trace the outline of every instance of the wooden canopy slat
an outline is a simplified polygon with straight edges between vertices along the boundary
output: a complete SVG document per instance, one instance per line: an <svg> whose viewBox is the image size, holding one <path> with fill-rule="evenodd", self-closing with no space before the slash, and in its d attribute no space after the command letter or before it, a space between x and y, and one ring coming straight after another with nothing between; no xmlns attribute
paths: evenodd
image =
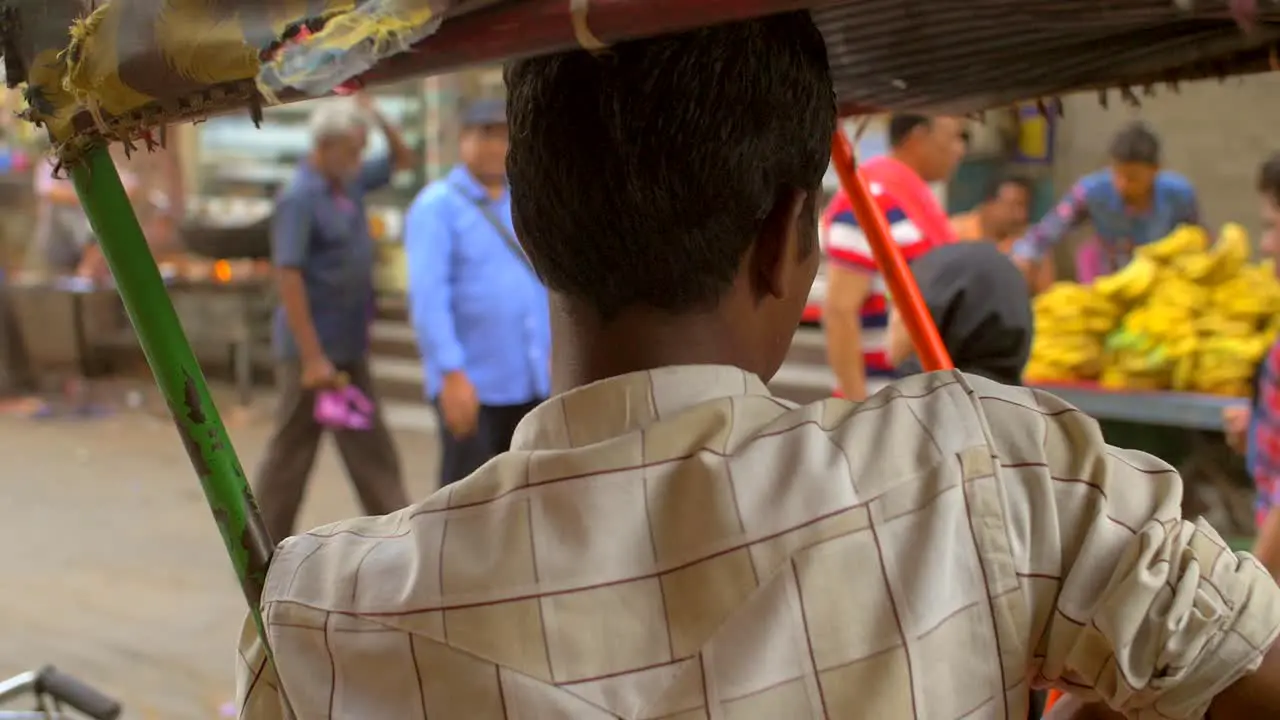
<svg viewBox="0 0 1280 720"><path fill-rule="evenodd" d="M933 0L927 3L895 0L859 0L813 11L827 38L837 93L846 106L961 113L978 111L1019 101L1099 88L1131 88L1139 97L1148 85L1267 70L1272 44L1280 38L1280 12L1271 8L1246 30L1249 19L1233 16L1225 2L1196 2L1193 11L1182 10L1167 0L1038 0L1034 2L1008 2L1004 0Z"/></svg>
<svg viewBox="0 0 1280 720"><path fill-rule="evenodd" d="M1182 11L1166 0L1040 0L1033 2L1002 0L719 0L591 0L588 21L594 35L609 43L794 9L810 8L827 39L841 113L858 114L890 110L971 113L1020 101L1084 90L1117 89L1127 98L1137 99L1159 84L1276 70L1273 47L1280 39L1280 11L1269 10L1247 34L1224 2L1199 3L1195 12ZM492 61L579 48L564 0L526 0L457 18L409 53L388 59L364 77L370 83L453 70Z"/></svg>

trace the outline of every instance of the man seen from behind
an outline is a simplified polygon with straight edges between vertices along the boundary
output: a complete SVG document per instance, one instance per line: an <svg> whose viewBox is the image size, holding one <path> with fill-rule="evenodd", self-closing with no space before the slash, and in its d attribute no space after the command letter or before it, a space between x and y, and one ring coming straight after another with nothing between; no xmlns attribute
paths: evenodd
<svg viewBox="0 0 1280 720"><path fill-rule="evenodd" d="M273 561L261 603L275 664L271 667L246 621L238 677L244 719L281 719L283 693L297 718L567 719L748 718L874 720L1026 717L1031 687L1064 687L1144 720L1198 720L1211 705L1214 720L1280 717L1280 589L1252 557L1231 553L1211 527L1182 520L1177 471L1148 455L1107 446L1095 422L1049 394L954 372L913 375L860 403L833 398L802 407L771 396L766 384L784 360L818 267L817 209L836 113L824 40L806 11L615 45L604 55L582 51L518 61L507 67L512 145L509 160L515 229L551 296L555 394L521 421L510 451L424 502L384 517L345 521L284 542Z"/></svg>

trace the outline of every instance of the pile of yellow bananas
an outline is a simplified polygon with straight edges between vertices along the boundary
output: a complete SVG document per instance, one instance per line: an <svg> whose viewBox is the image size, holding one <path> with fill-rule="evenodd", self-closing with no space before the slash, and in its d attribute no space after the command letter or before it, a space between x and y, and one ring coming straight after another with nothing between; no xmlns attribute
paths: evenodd
<svg viewBox="0 0 1280 720"><path fill-rule="evenodd" d="M1066 382L1095 379L1101 370L1103 340L1115 326L1122 312L1122 306L1101 295L1092 287L1070 282L1057 282L1033 300L1035 332L1029 360L1023 376L1030 382Z"/></svg>
<svg viewBox="0 0 1280 720"><path fill-rule="evenodd" d="M1128 310L1117 328L1106 337L1101 377L1103 386L1132 389L1171 389L1231 395L1248 395L1254 369L1274 338L1280 311L1280 285L1270 264L1247 265L1251 252L1248 234L1239 224L1225 225L1213 247L1202 229L1185 225L1159 242L1138 249L1134 261L1118 272L1095 281L1095 292Z"/></svg>

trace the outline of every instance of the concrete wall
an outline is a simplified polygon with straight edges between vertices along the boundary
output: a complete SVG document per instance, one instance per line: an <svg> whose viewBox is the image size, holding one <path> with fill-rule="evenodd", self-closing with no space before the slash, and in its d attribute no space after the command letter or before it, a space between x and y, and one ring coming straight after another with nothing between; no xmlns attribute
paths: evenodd
<svg viewBox="0 0 1280 720"><path fill-rule="evenodd" d="M1187 175L1197 187L1206 221L1212 228L1228 221L1242 222L1256 236L1259 226L1254 186L1258 165L1272 152L1280 150L1280 73L1224 81L1211 81L1182 85L1177 93L1158 87L1156 97L1143 99L1142 108L1127 108L1112 91L1108 110L1101 107L1095 93L1065 98L1065 114L1055 148L1057 153L1053 174L1054 185L1061 193L1079 176L1105 165L1107 146L1114 132L1134 118L1147 121L1162 137L1166 167Z"/></svg>

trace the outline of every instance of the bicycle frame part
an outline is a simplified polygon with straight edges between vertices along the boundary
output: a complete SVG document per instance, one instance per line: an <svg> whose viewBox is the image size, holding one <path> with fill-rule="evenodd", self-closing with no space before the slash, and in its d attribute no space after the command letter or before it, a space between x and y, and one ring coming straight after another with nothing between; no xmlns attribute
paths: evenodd
<svg viewBox="0 0 1280 720"><path fill-rule="evenodd" d="M0 704L6 703L16 698L33 693L38 682L38 672L25 672L13 677L0 681Z"/></svg>
<svg viewBox="0 0 1280 720"><path fill-rule="evenodd" d="M880 210L865 181L857 169L852 146L838 127L832 138L832 161L843 188L850 199L858 224L865 230L870 247L894 303L901 315L923 369L927 371L946 370L955 368L899 246L892 238L886 217Z"/></svg>
<svg viewBox="0 0 1280 720"><path fill-rule="evenodd" d="M72 169L72 178L81 203L102 250L156 382L168 406L221 533L263 643L267 643L260 611L262 588L274 548L265 529L241 467L191 347L182 328L107 147L97 147Z"/></svg>
<svg viewBox="0 0 1280 720"><path fill-rule="evenodd" d="M39 688L41 681L41 673L30 671L0 681L0 706L20 698L30 696L40 700ZM74 715L58 710L0 710L0 720L78 720Z"/></svg>

